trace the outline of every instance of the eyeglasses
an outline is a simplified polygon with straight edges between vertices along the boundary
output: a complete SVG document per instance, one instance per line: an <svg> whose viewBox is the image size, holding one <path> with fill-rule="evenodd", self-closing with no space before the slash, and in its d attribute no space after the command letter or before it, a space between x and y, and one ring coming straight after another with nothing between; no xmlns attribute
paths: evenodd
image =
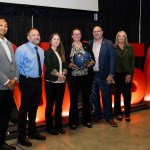
<svg viewBox="0 0 150 150"><path fill-rule="evenodd" d="M82 34L72 34L76 36L80 36Z"/></svg>
<svg viewBox="0 0 150 150"><path fill-rule="evenodd" d="M98 31L93 31L93 33L99 33L103 31L101 30L96 30Z"/></svg>

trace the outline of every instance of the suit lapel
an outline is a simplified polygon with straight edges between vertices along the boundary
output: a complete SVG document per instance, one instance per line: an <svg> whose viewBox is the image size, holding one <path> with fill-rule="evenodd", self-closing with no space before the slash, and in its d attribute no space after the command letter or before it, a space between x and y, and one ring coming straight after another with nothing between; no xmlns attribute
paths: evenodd
<svg viewBox="0 0 150 150"><path fill-rule="evenodd" d="M0 41L0 48L4 53L8 61L11 63L4 48L2 44L1 43ZM12 52L9 44L7 44L10 51L11 57L12 59ZM8 42L7 41L7 43L8 43Z"/></svg>
<svg viewBox="0 0 150 150"><path fill-rule="evenodd" d="M100 50L99 59L101 55L103 55L105 48L105 41L106 40L102 39L102 42Z"/></svg>
<svg viewBox="0 0 150 150"><path fill-rule="evenodd" d="M12 44L9 42L7 42L7 45L9 49L11 56L12 61L13 63L14 51L12 47Z"/></svg>

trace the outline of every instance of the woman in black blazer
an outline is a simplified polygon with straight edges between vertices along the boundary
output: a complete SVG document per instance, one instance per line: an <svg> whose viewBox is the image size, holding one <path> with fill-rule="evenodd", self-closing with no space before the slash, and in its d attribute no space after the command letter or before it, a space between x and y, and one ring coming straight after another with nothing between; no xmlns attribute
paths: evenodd
<svg viewBox="0 0 150 150"><path fill-rule="evenodd" d="M88 43L83 42L79 41L81 40L81 33L80 29L76 29L78 28L72 30L72 36L73 42L69 45L67 46L66 51L66 59L68 67L68 73L67 78L70 94L70 103L69 120L69 124L72 130L75 130L79 124L79 119L78 102L78 98L79 92L81 89L82 101L82 124L88 127L88 128L92 128L91 120L90 115L90 97L91 89L93 78L93 67L91 67L95 64L94 60L94 56L91 47ZM74 55L78 54L81 55L85 53L86 52L87 52L90 54L90 58L89 62L87 62L86 66L81 68L76 64L75 63L73 59L74 59Z"/></svg>
<svg viewBox="0 0 150 150"><path fill-rule="evenodd" d="M66 132L62 129L62 116L61 118L62 110L62 105L64 96L65 88L65 83L67 72L67 68L65 60L65 55L63 46L61 40L60 35L57 33L55 33L51 35L50 39L50 43L51 47L46 51L45 52L45 64L46 68L45 77L46 99L47 103L46 104L45 119L46 117L46 126L47 132L54 135L63 134ZM53 125L53 119L52 115L54 103L55 101L55 125Z"/></svg>

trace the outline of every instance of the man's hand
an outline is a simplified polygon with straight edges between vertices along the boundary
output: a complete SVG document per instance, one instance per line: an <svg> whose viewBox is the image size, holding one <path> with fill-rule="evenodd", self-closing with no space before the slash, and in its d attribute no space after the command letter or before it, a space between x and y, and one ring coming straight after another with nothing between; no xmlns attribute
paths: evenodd
<svg viewBox="0 0 150 150"><path fill-rule="evenodd" d="M92 60L88 63L87 67L88 69L91 65L92 66L96 63Z"/></svg>
<svg viewBox="0 0 150 150"><path fill-rule="evenodd" d="M6 86L11 90L15 90L14 89L17 83L17 80L15 79L11 79L7 84Z"/></svg>
<svg viewBox="0 0 150 150"><path fill-rule="evenodd" d="M111 84L111 83L115 84L115 82L113 77L114 76L110 74L110 76L109 74L107 78L106 81L107 79L107 84Z"/></svg>

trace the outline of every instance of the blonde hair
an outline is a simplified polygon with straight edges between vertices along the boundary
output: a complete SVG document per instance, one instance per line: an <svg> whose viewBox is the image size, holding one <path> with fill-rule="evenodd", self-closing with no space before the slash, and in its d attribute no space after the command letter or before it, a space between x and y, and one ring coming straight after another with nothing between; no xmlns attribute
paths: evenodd
<svg viewBox="0 0 150 150"><path fill-rule="evenodd" d="M128 45L129 45L127 35L125 31L118 31L118 33L116 35L115 45L119 45L118 41L118 37L120 33L123 33L125 36L125 43L123 44Z"/></svg>

